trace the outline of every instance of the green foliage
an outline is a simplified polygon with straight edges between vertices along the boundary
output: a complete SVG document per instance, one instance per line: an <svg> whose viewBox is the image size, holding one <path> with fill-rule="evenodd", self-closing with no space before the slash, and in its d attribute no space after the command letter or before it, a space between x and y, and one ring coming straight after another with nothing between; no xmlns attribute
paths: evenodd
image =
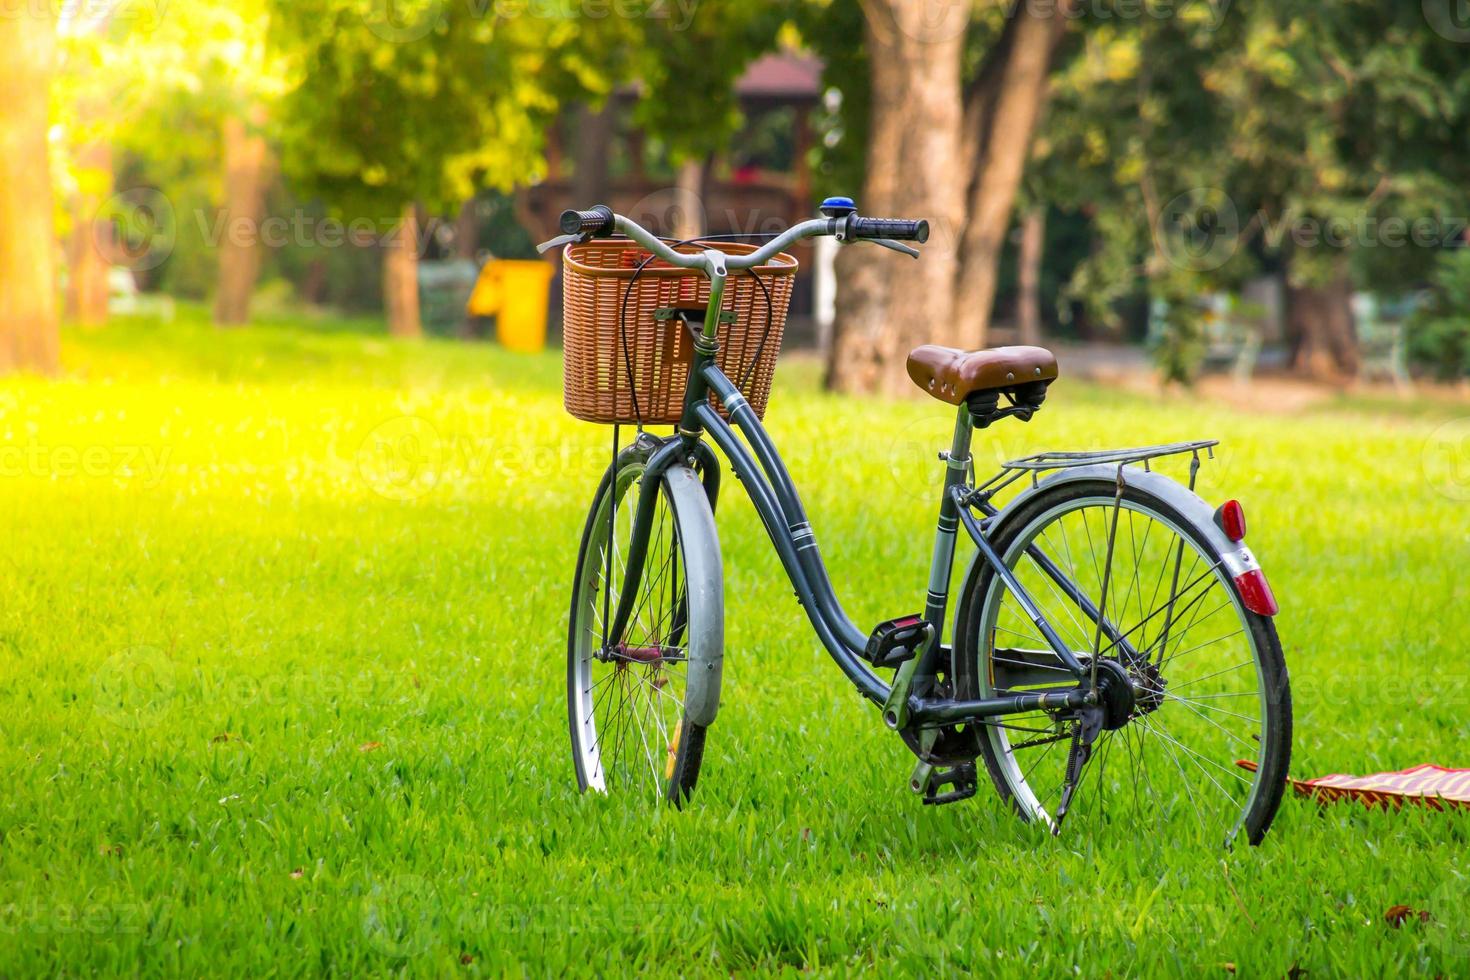
<svg viewBox="0 0 1470 980"><path fill-rule="evenodd" d="M1150 349L1165 384L1190 384L1196 376L1206 354L1205 326L1201 306L1202 295L1199 278L1186 271L1172 270L1170 274L1159 277L1151 284L1151 299Z"/></svg>
<svg viewBox="0 0 1470 980"><path fill-rule="evenodd" d="M229 115L241 115L248 107L269 104L289 85L285 64L268 50L266 40L269 18L266 0L195 0L181 5L121 4L77 5L61 23L58 72L52 87L52 116L66 155L91 142L102 141L121 151L157 159L160 166L172 166L174 180L209 171L218 149L199 145L194 133L211 132L217 143L220 120Z"/></svg>
<svg viewBox="0 0 1470 980"><path fill-rule="evenodd" d="M1162 295L1176 270L1195 273L1201 289L1232 289L1264 267L1284 265L1296 284L1322 284L1337 273L1343 253L1352 257L1359 281L1383 289L1402 289L1422 279L1431 251L1457 230L1448 216L1467 214L1470 180L1470 87L1463 71L1464 46L1437 34L1417 5L1354 1L1329 5L1242 0L1229 4L1144 4L1144 12L1091 19L1060 71L1032 182L1040 196L1093 213L1101 246L1073 284L1082 298L1105 307L1141 273L1152 295ZM1417 221L1438 228L1438 241L1416 246L1403 228ZM1206 254L1191 253L1189 238L1219 235L1219 248Z"/></svg>
<svg viewBox="0 0 1470 980"><path fill-rule="evenodd" d="M1398 814L1288 800L1263 848L1186 847L1187 826L1071 818L1060 839L1021 825L984 783L980 797L947 808L922 807L905 786L913 759L818 649L755 513L728 475L718 511L728 604L724 700L694 802L684 810L576 794L567 752L563 665L568 581L588 500L608 454L607 431L570 420L561 409L560 360L453 342L392 343L378 325L292 322L229 333L199 322L126 324L64 335L64 361L93 384L5 380L0 410L18 422L1 444L0 683L0 961L10 973L362 976L811 974L1046 976L1098 974L1284 976L1460 975L1464 970L1466 816L1409 808ZM1033 423L995 426L976 442L977 465L1039 451L1221 435L1225 446L1199 473L1206 500L1242 495L1251 518L1250 542L1275 586L1297 708L1295 776L1464 762L1465 675L1455 653L1470 630L1464 507L1452 484L1426 484L1423 448L1453 408L1414 402L1393 419L1329 407L1295 419L1085 386L1064 376ZM922 600L939 482L931 450L946 445L953 411L934 401L839 400L816 390L814 368L797 360L781 366L768 420L804 493L844 602L859 623L876 623ZM388 437L421 435L435 479L419 497L395 497L375 449ZM1389 929L1382 913L1403 902L1436 917Z"/></svg>
<svg viewBox="0 0 1470 980"><path fill-rule="evenodd" d="M690 17L672 15L640 18L637 53L629 66L646 90L634 109L635 122L666 143L674 163L690 159L701 160L711 153L725 150L743 123L733 86L750 62L775 46L777 35L786 18L785 4L768 2L699 4Z"/></svg>
<svg viewBox="0 0 1470 980"><path fill-rule="evenodd" d="M571 100L599 103L618 85L638 80L645 92L634 109L635 121L677 161L725 149L741 123L732 86L749 61L773 46L784 17L779 4L653 5L633 17L606 10L600 17L574 6L429 3L386 9L377 0L277 0L274 38L299 73L282 117L285 166L302 190L351 213L395 217L403 202L418 200L436 211L449 211L484 187L506 192L543 177L546 136L559 110Z"/></svg>
<svg viewBox="0 0 1470 980"><path fill-rule="evenodd" d="M1441 381L1470 377L1470 249L1462 248L1441 253L1435 265L1427 304L1419 308L1409 320L1407 339L1410 359L1428 368Z"/></svg>
<svg viewBox="0 0 1470 980"><path fill-rule="evenodd" d="M472 195L474 175L501 187L536 177L543 129L557 106L544 81L556 74L555 26L535 17L502 22L478 17L465 4L433 5L427 28L402 38L372 19L383 6L356 0L313 0L278 4L271 37L295 68L300 82L287 95L280 118L284 169L304 195L318 196L347 215L377 219L385 230L395 223L405 203L422 200L433 210L447 210Z"/></svg>
<svg viewBox="0 0 1470 980"><path fill-rule="evenodd" d="M804 42L824 60L823 83L839 95L834 106L825 106L817 121L822 140L816 150L816 193L821 197L831 194L859 195L863 185L870 110L870 92L868 58L865 44L861 43L864 33L862 5L838 0L809 0L794 5L793 20Z"/></svg>

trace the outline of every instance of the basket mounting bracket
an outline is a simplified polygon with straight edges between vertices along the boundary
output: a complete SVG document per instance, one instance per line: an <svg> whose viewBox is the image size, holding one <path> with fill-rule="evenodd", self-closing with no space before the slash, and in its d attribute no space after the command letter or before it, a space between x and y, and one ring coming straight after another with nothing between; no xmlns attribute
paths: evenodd
<svg viewBox="0 0 1470 980"><path fill-rule="evenodd" d="M654 309L654 319L661 321L677 318L689 321L703 323L706 313L705 306L697 307L665 307ZM735 322L736 316L734 310L722 310L719 315L719 323L731 324Z"/></svg>

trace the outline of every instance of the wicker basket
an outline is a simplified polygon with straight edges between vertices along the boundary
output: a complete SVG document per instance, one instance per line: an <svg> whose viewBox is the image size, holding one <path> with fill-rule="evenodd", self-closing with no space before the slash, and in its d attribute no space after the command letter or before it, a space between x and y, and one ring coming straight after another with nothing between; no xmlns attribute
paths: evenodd
<svg viewBox="0 0 1470 980"><path fill-rule="evenodd" d="M677 317L655 318L656 310L706 306L712 285L700 270L683 269L655 259L642 269L628 291L635 270L650 254L632 241L618 239L569 244L564 251L564 404L570 415L596 423L676 424L681 416L694 339ZM726 281L722 310L733 312L734 320L720 323L718 365L741 389L758 416L764 415L798 262L785 252L755 270L760 283L746 270L731 272ZM712 246L731 256L752 253L758 246L721 242L679 246L678 251L695 253ZM770 297L768 333L766 292ZM621 318L626 293L626 320Z"/></svg>

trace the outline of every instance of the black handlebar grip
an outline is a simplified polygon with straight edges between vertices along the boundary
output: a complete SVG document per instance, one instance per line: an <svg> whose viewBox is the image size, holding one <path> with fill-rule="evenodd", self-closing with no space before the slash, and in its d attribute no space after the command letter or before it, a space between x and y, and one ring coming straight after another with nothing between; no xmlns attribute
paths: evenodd
<svg viewBox="0 0 1470 980"><path fill-rule="evenodd" d="M611 235L614 230L614 212L605 205L597 205L587 210L578 210L568 209L562 213L559 223L561 231L565 234L591 233L595 235Z"/></svg>
<svg viewBox="0 0 1470 980"><path fill-rule="evenodd" d="M898 241L915 241L922 243L927 241L929 234L929 223L923 220L887 219L855 217L851 220L849 232L851 239L888 239Z"/></svg>

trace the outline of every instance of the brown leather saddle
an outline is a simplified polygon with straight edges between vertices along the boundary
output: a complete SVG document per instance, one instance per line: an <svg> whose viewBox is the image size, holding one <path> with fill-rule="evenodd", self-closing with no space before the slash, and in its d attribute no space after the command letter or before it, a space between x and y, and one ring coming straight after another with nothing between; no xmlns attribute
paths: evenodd
<svg viewBox="0 0 1470 980"><path fill-rule="evenodd" d="M1033 346L1010 346L973 351L930 345L914 348L907 359L907 369L912 381L933 397L950 404L966 406L973 426L982 429L1003 418L1029 421L1045 400L1048 386L1058 375L1057 360L1049 350Z"/></svg>
<svg viewBox="0 0 1470 980"><path fill-rule="evenodd" d="M1010 346L971 351L933 345L922 345L908 355L907 372L915 384L935 398L958 406L974 393L1019 388L1025 385L1049 383L1059 375L1056 357L1045 348L1030 346Z"/></svg>

